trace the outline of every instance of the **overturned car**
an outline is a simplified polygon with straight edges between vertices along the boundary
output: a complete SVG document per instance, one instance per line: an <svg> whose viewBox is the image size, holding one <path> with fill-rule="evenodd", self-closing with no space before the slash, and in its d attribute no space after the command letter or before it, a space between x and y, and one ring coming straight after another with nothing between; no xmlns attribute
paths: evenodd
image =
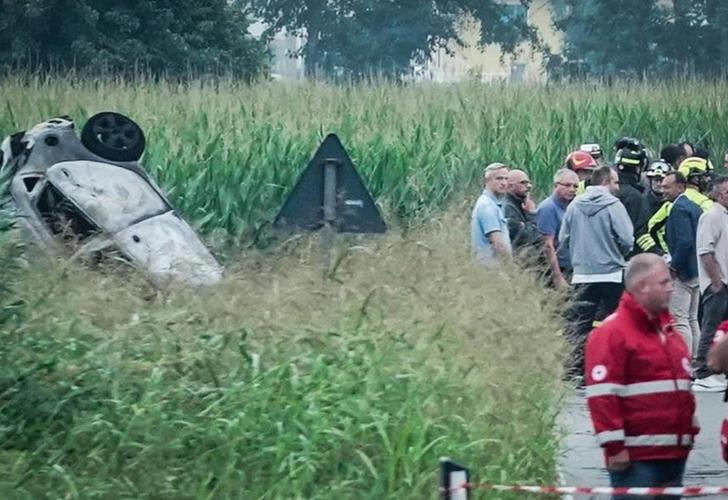
<svg viewBox="0 0 728 500"><path fill-rule="evenodd" d="M92 116L83 128L80 141L76 134L73 121L67 117L55 118L39 124L28 131L20 132L5 138L0 145L0 172L10 176L9 189L17 216L18 226L28 239L44 250L54 252L66 247L76 248L74 257L87 257L97 260L111 257L121 259L142 271L156 284L179 282L194 285L207 285L217 283L222 277L221 267L189 225L181 219L163 193L137 162L144 150L145 140L142 130L135 122L118 113L106 112Z"/></svg>

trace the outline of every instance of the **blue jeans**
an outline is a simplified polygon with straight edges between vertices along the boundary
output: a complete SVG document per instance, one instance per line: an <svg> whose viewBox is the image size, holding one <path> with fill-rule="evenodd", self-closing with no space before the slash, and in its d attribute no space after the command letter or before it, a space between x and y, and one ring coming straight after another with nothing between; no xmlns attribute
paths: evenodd
<svg viewBox="0 0 728 500"><path fill-rule="evenodd" d="M660 460L638 461L631 462L629 467L625 471L619 472L609 471L611 487L656 487L681 486L686 463L686 459L672 459L670 460ZM615 495L611 499L616 500L643 498L650 498L664 500L670 500L682 498L679 496L665 495L646 497L637 497L630 495Z"/></svg>

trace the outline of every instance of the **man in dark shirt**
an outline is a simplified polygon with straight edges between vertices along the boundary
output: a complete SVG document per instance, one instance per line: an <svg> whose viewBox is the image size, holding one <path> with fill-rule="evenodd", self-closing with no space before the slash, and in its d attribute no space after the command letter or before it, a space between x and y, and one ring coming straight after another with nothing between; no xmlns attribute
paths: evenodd
<svg viewBox="0 0 728 500"><path fill-rule="evenodd" d="M620 188L617 197L625 207L632 223L636 240L644 233L650 216L648 203L643 194L644 189L640 182L641 171L646 167L648 160L645 150L638 143L634 149L630 147L625 147L618 151L615 161L615 166L618 172ZM639 251L639 246L634 249Z"/></svg>
<svg viewBox="0 0 728 500"><path fill-rule="evenodd" d="M535 218L536 206L530 197L532 184L526 172L516 169L509 171L509 191L504 199L503 208L508 225L509 233L514 253L519 252L529 258L538 259L541 252L541 236L538 230Z"/></svg>

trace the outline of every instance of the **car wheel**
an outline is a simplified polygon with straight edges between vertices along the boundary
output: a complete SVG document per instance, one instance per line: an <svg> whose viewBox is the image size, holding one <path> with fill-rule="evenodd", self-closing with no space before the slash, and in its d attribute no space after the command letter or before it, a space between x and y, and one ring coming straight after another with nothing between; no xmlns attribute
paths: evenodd
<svg viewBox="0 0 728 500"><path fill-rule="evenodd" d="M91 117L84 126L81 136L81 142L91 152L105 159L115 161L136 161L141 157L145 146L145 139L142 129L131 119L121 114L113 112L102 112Z"/></svg>

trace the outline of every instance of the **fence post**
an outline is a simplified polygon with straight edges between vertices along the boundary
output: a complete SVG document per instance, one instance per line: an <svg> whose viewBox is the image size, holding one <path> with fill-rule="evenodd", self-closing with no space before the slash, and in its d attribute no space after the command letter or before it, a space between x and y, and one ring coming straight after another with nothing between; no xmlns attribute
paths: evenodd
<svg viewBox="0 0 728 500"><path fill-rule="evenodd" d="M338 168L341 162L337 159L333 158L326 158L324 162L323 210L323 225L321 233L321 244L323 276L325 280L330 270L331 264L331 255L334 244L337 220L337 174Z"/></svg>
<svg viewBox="0 0 728 500"><path fill-rule="evenodd" d="M440 466L441 478L440 483L442 495L440 496L445 500L469 500L469 488L462 486L470 482L470 471L465 467L457 463L446 457L440 458Z"/></svg>

